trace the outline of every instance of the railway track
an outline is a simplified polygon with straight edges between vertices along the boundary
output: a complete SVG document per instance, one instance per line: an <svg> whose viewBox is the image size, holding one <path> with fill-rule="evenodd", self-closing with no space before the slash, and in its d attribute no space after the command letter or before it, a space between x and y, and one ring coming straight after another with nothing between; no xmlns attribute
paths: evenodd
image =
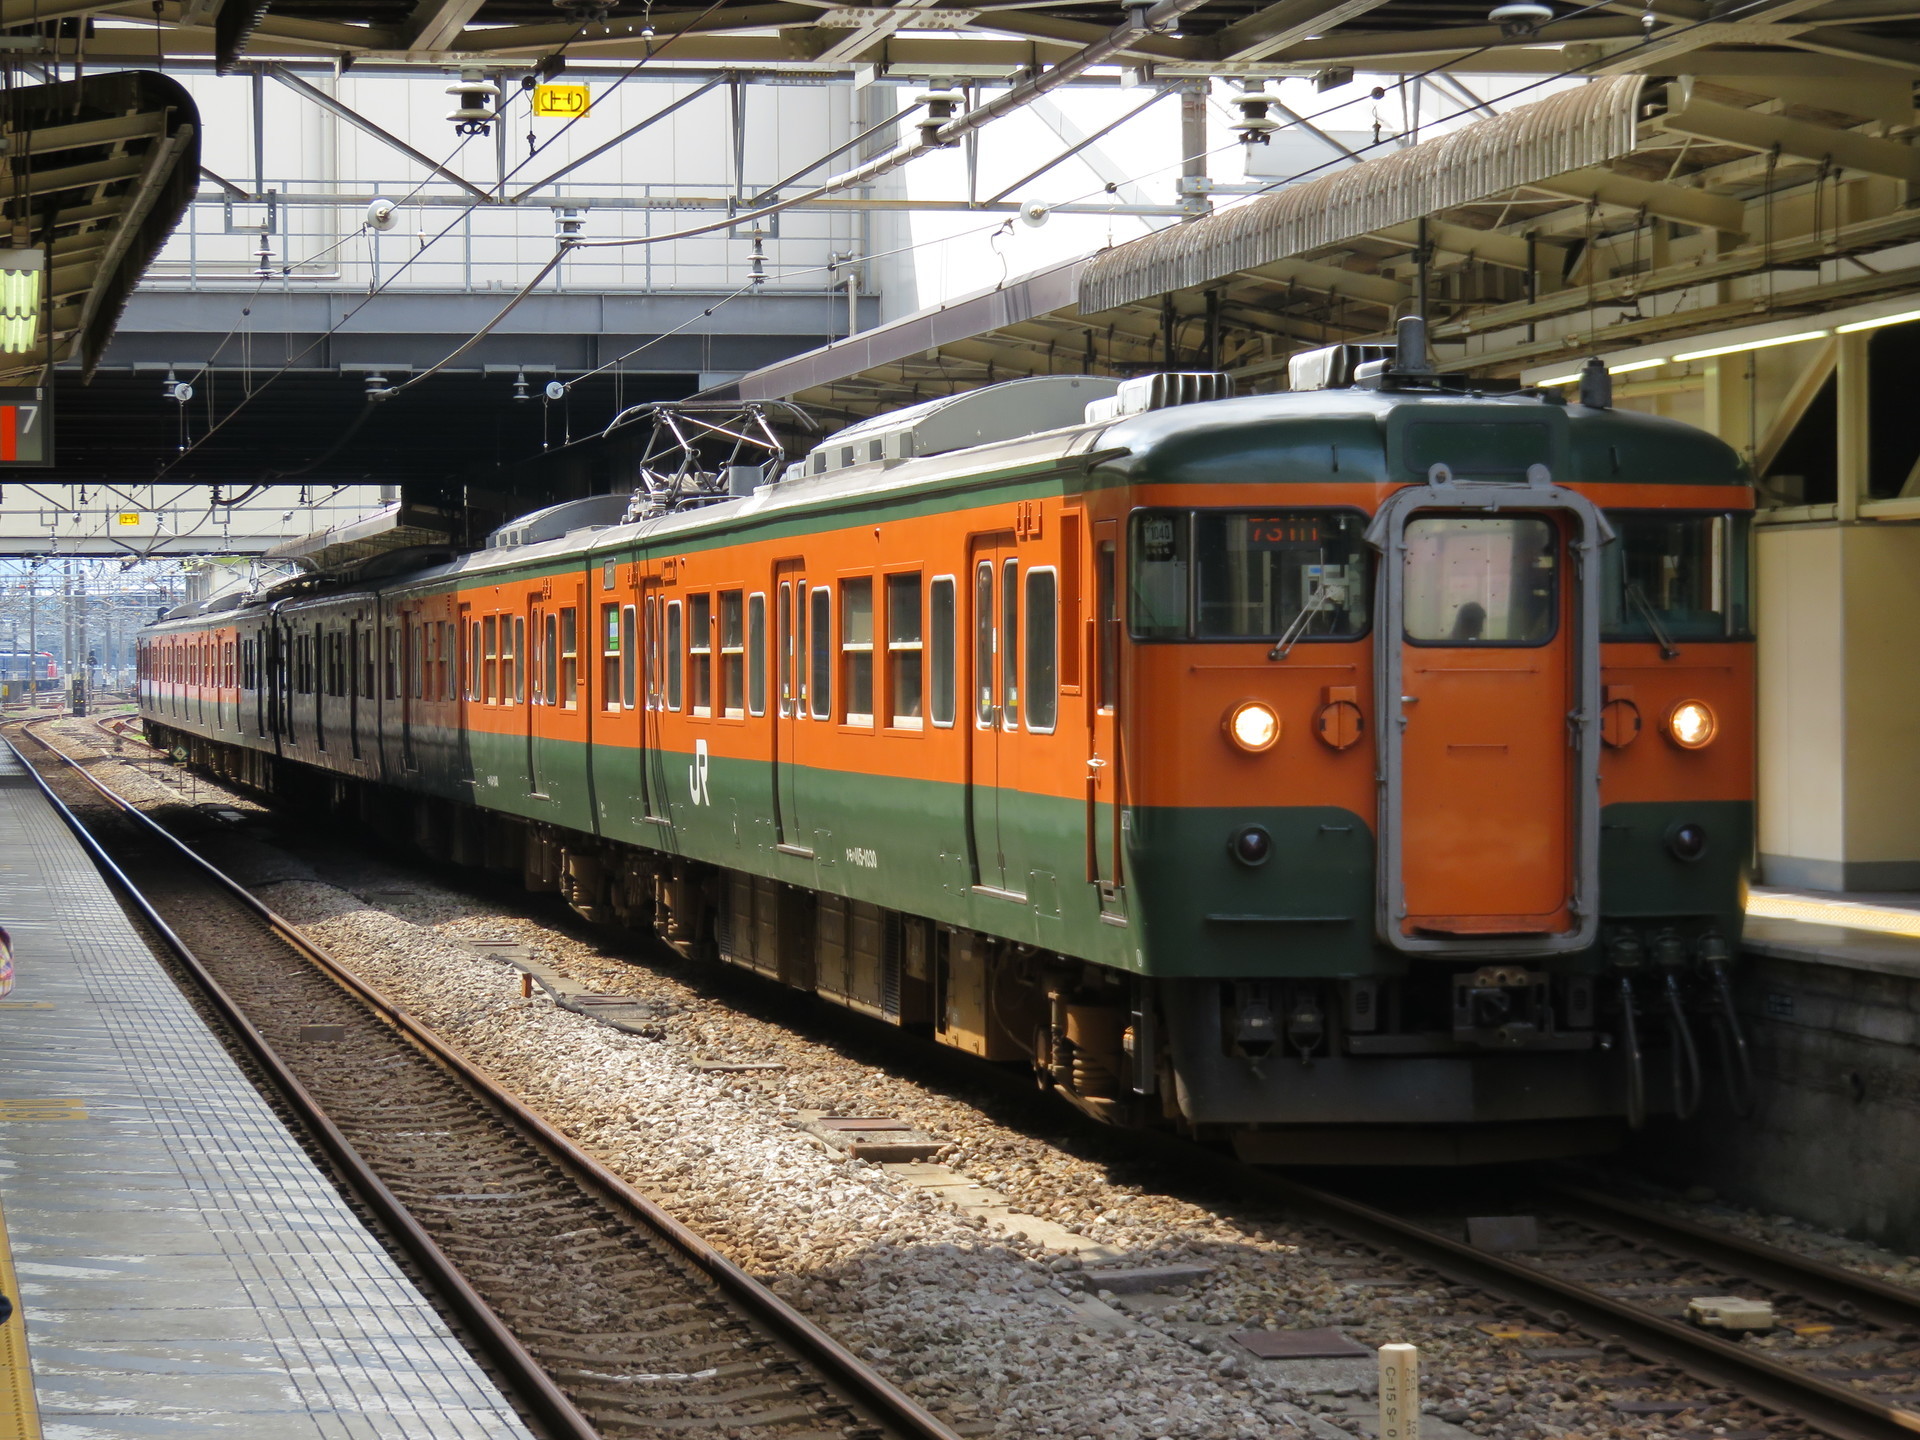
<svg viewBox="0 0 1920 1440"><path fill-rule="evenodd" d="M616 1440L692 1433L788 1440L955 1440L952 1432L817 1327L567 1139L401 1010L61 751L26 730L39 752L15 751L114 882L151 923L365 1205L375 1213L489 1357L533 1422L554 1438ZM103 823L89 829L75 810L92 811Z"/></svg>
<svg viewBox="0 0 1920 1440"><path fill-rule="evenodd" d="M1726 1395L1743 1420L1764 1423L1752 1406L1793 1418L1838 1440L1881 1440L1920 1433L1920 1295L1901 1287L1593 1191L1563 1186L1518 1187L1449 1214L1410 1213L1397 1197L1383 1204L1247 1166L1171 1139L1145 1139L1176 1167L1208 1170L1233 1190L1257 1195L1301 1218L1536 1317L1535 1345L1599 1343L1609 1358L1594 1382L1601 1389L1644 1383L1650 1377L1619 1372L1630 1356ZM1766 1341L1734 1338L1698 1328L1680 1317L1689 1296L1735 1294L1772 1300L1782 1324ZM1529 1211L1541 1227L1541 1244L1528 1253L1489 1253L1464 1241L1464 1215ZM1644 1401L1636 1419L1680 1424L1694 1400Z"/></svg>

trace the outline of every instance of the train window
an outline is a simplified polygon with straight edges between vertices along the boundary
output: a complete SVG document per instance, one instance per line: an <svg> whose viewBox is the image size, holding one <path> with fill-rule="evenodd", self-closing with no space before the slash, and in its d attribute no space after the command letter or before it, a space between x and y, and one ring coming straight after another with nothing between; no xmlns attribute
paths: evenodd
<svg viewBox="0 0 1920 1440"><path fill-rule="evenodd" d="M755 593L748 598L746 629L747 707L749 715L762 716L766 711L767 672L766 653L766 597L764 593Z"/></svg>
<svg viewBox="0 0 1920 1440"><path fill-rule="evenodd" d="M466 662L466 699L470 702L479 702L483 697L484 654L482 646L482 628L480 620L471 620L467 622L468 636Z"/></svg>
<svg viewBox="0 0 1920 1440"><path fill-rule="evenodd" d="M579 708L579 641L578 608L562 607L559 613L560 688L558 694L559 703L568 709Z"/></svg>
<svg viewBox="0 0 1920 1440"><path fill-rule="evenodd" d="M989 728L995 720L994 690L994 577L992 560L984 559L977 562L975 576L975 611L976 623L974 673L977 690L976 725Z"/></svg>
<svg viewBox="0 0 1920 1440"><path fill-rule="evenodd" d="M638 615L635 605L625 605L621 612L620 656L621 664L621 690L622 704L629 710L637 708L638 631Z"/></svg>
<svg viewBox="0 0 1920 1440"><path fill-rule="evenodd" d="M831 719L831 596L828 589L821 587L811 590L809 619L811 632L810 665L810 714L817 719Z"/></svg>
<svg viewBox="0 0 1920 1440"><path fill-rule="evenodd" d="M872 727L874 714L873 623L873 582L869 577L841 581L841 642L843 670L843 722L852 725Z"/></svg>
<svg viewBox="0 0 1920 1440"><path fill-rule="evenodd" d="M549 706L557 705L560 700L559 678L560 672L560 649L558 641L558 615L554 612L547 612L544 618L544 633L540 641L542 647L540 671L541 702Z"/></svg>
<svg viewBox="0 0 1920 1440"><path fill-rule="evenodd" d="M1029 731L1049 734L1056 727L1059 683L1059 617L1057 572L1051 568L1030 569L1026 575L1025 668L1026 724Z"/></svg>
<svg viewBox="0 0 1920 1440"><path fill-rule="evenodd" d="M603 709L617 711L621 706L620 667L622 650L619 607L614 604L602 604L600 624L602 655L601 674Z"/></svg>
<svg viewBox="0 0 1920 1440"><path fill-rule="evenodd" d="M693 716L710 716L712 712L712 598L703 594L688 597L687 605L690 705Z"/></svg>
<svg viewBox="0 0 1920 1440"><path fill-rule="evenodd" d="M487 704L499 703L501 693L498 636L499 621L496 616L486 616L482 623L483 686L480 698Z"/></svg>
<svg viewBox="0 0 1920 1440"><path fill-rule="evenodd" d="M1423 515L1408 522L1405 533L1403 609L1406 637L1413 642L1451 646L1530 646L1548 643L1557 628L1558 546L1555 525L1539 516Z"/></svg>
<svg viewBox="0 0 1920 1440"><path fill-rule="evenodd" d="M511 645L506 647L506 657L503 672L506 702L512 704L525 704L527 699L527 622L524 616L516 616L512 618L513 633Z"/></svg>
<svg viewBox="0 0 1920 1440"><path fill-rule="evenodd" d="M955 654L956 626L956 580L952 575L933 579L929 588L929 610L928 639L931 669L931 719L935 726L945 727L953 725L956 708L956 677Z"/></svg>
<svg viewBox="0 0 1920 1440"><path fill-rule="evenodd" d="M646 644L645 667L646 704L649 709L659 709L661 704L661 680L658 613L655 598L650 596L645 603L645 624Z"/></svg>
<svg viewBox="0 0 1920 1440"><path fill-rule="evenodd" d="M384 627L384 699L396 701L399 697L397 674L398 635L396 627L390 625Z"/></svg>
<svg viewBox="0 0 1920 1440"><path fill-rule="evenodd" d="M1366 519L1357 512L1220 510L1195 512L1141 511L1131 519L1129 606L1132 632L1137 639L1267 640L1291 634L1297 639L1355 639L1368 625L1368 563L1364 535ZM1102 663L1117 665L1118 656L1110 641ZM1102 574L1095 583L1109 584L1112 576Z"/></svg>
<svg viewBox="0 0 1920 1440"><path fill-rule="evenodd" d="M444 700L451 701L458 699L458 680L460 649L458 641L459 632L455 621L442 622L442 683L441 696Z"/></svg>
<svg viewBox="0 0 1920 1440"><path fill-rule="evenodd" d="M924 684L924 654L920 573L887 576L886 593L887 655L887 687L890 724L896 728L920 730L923 724Z"/></svg>
<svg viewBox="0 0 1920 1440"><path fill-rule="evenodd" d="M1603 640L1669 641L1744 638L1750 633L1748 558L1750 518L1747 514L1679 514L1661 511L1609 512L1617 542L1602 548L1601 627Z"/></svg>
<svg viewBox="0 0 1920 1440"><path fill-rule="evenodd" d="M781 582L777 590L775 642L779 715L786 717L794 715L794 676L795 668L793 637L793 588L790 582Z"/></svg>
<svg viewBox="0 0 1920 1440"><path fill-rule="evenodd" d="M666 678L666 703L669 710L679 711L682 707L682 643L683 635L682 602L673 601L666 604L665 660L667 665Z"/></svg>
<svg viewBox="0 0 1920 1440"><path fill-rule="evenodd" d="M1130 554L1131 558L1130 609L1133 634L1139 639L1184 639L1188 637L1190 515L1181 511L1136 512L1131 521Z"/></svg>
<svg viewBox="0 0 1920 1440"><path fill-rule="evenodd" d="M1018 602L1018 560L1008 559L1003 562L1000 602L1001 606L999 631L1001 698L1001 723L1006 730L1017 730L1020 711Z"/></svg>
<svg viewBox="0 0 1920 1440"><path fill-rule="evenodd" d="M743 718L745 711L745 636L744 597L741 591L722 592L719 598L721 709L726 718Z"/></svg>
<svg viewBox="0 0 1920 1440"><path fill-rule="evenodd" d="M1101 541L1095 549L1095 601L1097 620L1096 643L1096 705L1101 711L1116 711L1119 688L1119 650L1117 592L1117 547L1114 541Z"/></svg>

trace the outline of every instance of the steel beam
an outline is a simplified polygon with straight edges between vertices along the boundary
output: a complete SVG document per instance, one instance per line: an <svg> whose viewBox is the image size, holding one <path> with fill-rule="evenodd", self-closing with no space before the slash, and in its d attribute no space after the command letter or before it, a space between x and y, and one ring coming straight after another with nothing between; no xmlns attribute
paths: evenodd
<svg viewBox="0 0 1920 1440"><path fill-rule="evenodd" d="M365 117L280 64L266 65L266 71L283 85L419 164L431 173L444 178L483 203L492 204L495 197Z"/></svg>
<svg viewBox="0 0 1920 1440"><path fill-rule="evenodd" d="M1525 187L1579 200L1589 200L1732 235L1745 235L1744 204L1740 200L1700 190L1639 179L1601 168L1572 171Z"/></svg>
<svg viewBox="0 0 1920 1440"><path fill-rule="evenodd" d="M1290 0L1279 1L1222 29L1210 39L1211 59L1232 62L1253 62L1277 55L1314 35L1322 35L1381 6L1383 0Z"/></svg>
<svg viewBox="0 0 1920 1440"><path fill-rule="evenodd" d="M1698 98L1688 82L1676 82L1667 88L1668 112L1656 122L1671 133L1740 146L1754 151L1772 151L1913 183L1920 182L1920 150L1906 144L1774 115L1763 114Z"/></svg>

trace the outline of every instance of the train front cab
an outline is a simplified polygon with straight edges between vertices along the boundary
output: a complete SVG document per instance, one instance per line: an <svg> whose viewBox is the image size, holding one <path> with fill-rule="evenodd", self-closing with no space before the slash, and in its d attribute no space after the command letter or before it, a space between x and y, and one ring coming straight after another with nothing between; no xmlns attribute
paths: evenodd
<svg viewBox="0 0 1920 1440"><path fill-rule="evenodd" d="M1746 643L1745 491L1730 456L1710 455L1708 485L1556 485L1545 465L1491 479L1458 478L1437 461L1424 484L1369 492L1357 486L1153 487L1127 521L1135 737L1128 763L1133 904L1156 984L1178 1106L1188 1124L1231 1138L1248 1158L1297 1162L1494 1159L1603 1150L1649 1113L1691 1109L1722 1055L1735 1090L1742 1081L1724 975L1738 937L1751 827L1751 645Z"/></svg>

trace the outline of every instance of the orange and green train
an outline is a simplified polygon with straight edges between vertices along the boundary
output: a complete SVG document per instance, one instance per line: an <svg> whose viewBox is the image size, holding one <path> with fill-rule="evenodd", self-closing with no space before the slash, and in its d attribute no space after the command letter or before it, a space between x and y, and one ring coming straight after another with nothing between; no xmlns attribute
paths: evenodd
<svg viewBox="0 0 1920 1440"><path fill-rule="evenodd" d="M473 554L404 557L174 612L142 639L140 699L149 735L251 786L323 798L458 862L507 869L599 920L658 930L685 953L735 963L995 1061L1018 1062L1094 1115L1230 1140L1249 1158L1304 1161L1429 1160L1573 1153L1606 1145L1651 1111L1691 1109L1718 1071L1741 1094L1745 1049L1727 997L1751 848L1753 663L1747 581L1750 490L1735 452L1689 426L1545 393L1482 394L1387 360L1342 385L1175 405L1183 378L1038 377L936 401L846 429L749 494L635 520L561 507Z"/></svg>

